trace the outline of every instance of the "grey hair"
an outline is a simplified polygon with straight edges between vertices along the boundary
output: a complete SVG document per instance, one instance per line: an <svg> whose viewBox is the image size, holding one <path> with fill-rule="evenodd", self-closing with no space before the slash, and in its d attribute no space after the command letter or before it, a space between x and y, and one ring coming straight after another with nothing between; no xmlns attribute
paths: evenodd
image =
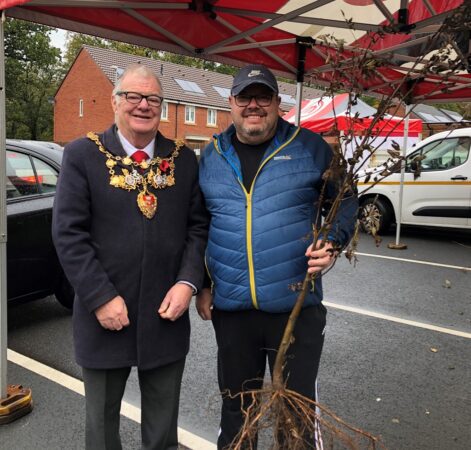
<svg viewBox="0 0 471 450"><path fill-rule="evenodd" d="M117 92L121 91L122 82L127 76L135 74L141 75L141 76L155 79L160 89L162 97L163 95L163 88L160 80L156 74L152 70L146 66L141 64L136 63L128 66L116 82L115 86L112 93L119 102L121 97L115 95L118 93Z"/></svg>

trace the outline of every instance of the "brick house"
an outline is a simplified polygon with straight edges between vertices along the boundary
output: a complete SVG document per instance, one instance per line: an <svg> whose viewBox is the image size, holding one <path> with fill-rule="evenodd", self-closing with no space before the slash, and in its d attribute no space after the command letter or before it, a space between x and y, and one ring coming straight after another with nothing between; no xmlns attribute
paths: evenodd
<svg viewBox="0 0 471 450"><path fill-rule="evenodd" d="M227 98L232 84L232 76L106 49L92 47L84 45L62 82L55 96L54 117L54 141L63 144L84 135L89 131L101 132L113 124L114 118L110 103L112 89L116 80L127 66L132 63L142 63L151 68L161 79L165 100L162 107L162 117L159 129L167 138L183 138L191 149L201 149L207 144L214 134L226 129L231 123L230 111ZM279 81L282 111L287 112L295 103L296 85ZM305 97L309 98L321 96L321 91L307 87L303 91Z"/></svg>

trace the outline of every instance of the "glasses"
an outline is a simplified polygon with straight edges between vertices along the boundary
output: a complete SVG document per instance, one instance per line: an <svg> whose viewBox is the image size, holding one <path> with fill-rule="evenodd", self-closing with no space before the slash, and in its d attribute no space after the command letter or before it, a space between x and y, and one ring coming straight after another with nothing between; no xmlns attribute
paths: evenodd
<svg viewBox="0 0 471 450"><path fill-rule="evenodd" d="M124 96L129 103L134 104L140 104L141 100L145 98L149 106L154 107L160 107L163 101L163 97L153 94L149 95L145 95L135 92L119 91L115 95Z"/></svg>
<svg viewBox="0 0 471 450"><path fill-rule="evenodd" d="M237 106L241 107L245 107L249 105L254 98L256 103L259 107L265 107L270 106L273 98L273 94L263 94L255 95L249 96L251 95L244 95L242 94L234 96L235 102Z"/></svg>

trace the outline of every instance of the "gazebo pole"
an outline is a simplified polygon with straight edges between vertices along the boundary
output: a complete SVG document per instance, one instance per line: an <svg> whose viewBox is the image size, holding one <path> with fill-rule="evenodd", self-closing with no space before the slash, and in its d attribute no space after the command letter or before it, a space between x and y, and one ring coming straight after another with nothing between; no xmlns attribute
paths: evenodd
<svg viewBox="0 0 471 450"><path fill-rule="evenodd" d="M303 84L302 80L300 83L298 80L297 84L296 93L296 101L295 120L295 124L296 126L300 126L301 107L302 103L302 96Z"/></svg>
<svg viewBox="0 0 471 450"><path fill-rule="evenodd" d="M306 50L307 46L312 46L313 42L312 38L306 37L297 37L297 49L298 53L297 76L296 101L295 118L295 125L300 127L301 115L302 95L305 70Z"/></svg>
<svg viewBox="0 0 471 450"><path fill-rule="evenodd" d="M21 385L7 385L7 295L6 282L7 260L6 256L7 244L7 222L6 199L6 136L5 127L6 123L5 104L5 66L4 43L4 29L5 15L2 10L0 20L0 425L8 423L28 413L32 410L32 399L31 390L23 388Z"/></svg>
<svg viewBox="0 0 471 450"><path fill-rule="evenodd" d="M6 277L6 251L7 239L6 186L6 139L5 126L6 122L5 113L5 68L4 45L4 20L5 16L3 12L0 21L0 399L7 397L7 387L6 383L7 371L7 304Z"/></svg>
<svg viewBox="0 0 471 450"><path fill-rule="evenodd" d="M388 248L393 249L398 249L400 250L407 249L407 245L400 242L401 225L402 217L402 207L404 186L404 182L407 150L409 127L409 119L412 106L411 104L405 104L405 116L404 135L402 149L402 155L400 179L399 191L398 208L398 214L396 220L396 238L395 243L388 244Z"/></svg>

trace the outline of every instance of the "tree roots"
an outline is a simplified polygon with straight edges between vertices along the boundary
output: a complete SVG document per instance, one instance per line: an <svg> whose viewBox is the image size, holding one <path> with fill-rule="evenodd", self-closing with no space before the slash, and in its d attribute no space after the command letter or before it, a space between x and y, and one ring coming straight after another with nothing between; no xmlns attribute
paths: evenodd
<svg viewBox="0 0 471 450"><path fill-rule="evenodd" d="M380 450L385 448L378 438L360 429L351 426L320 404L291 390L271 386L263 389L247 391L237 394L241 396L241 404L249 406L242 408L244 423L240 431L228 449L233 450L255 450L257 446L257 440L258 432L265 429L272 429L273 435L271 450L305 450L309 449L324 450L346 449L351 450Z"/></svg>

